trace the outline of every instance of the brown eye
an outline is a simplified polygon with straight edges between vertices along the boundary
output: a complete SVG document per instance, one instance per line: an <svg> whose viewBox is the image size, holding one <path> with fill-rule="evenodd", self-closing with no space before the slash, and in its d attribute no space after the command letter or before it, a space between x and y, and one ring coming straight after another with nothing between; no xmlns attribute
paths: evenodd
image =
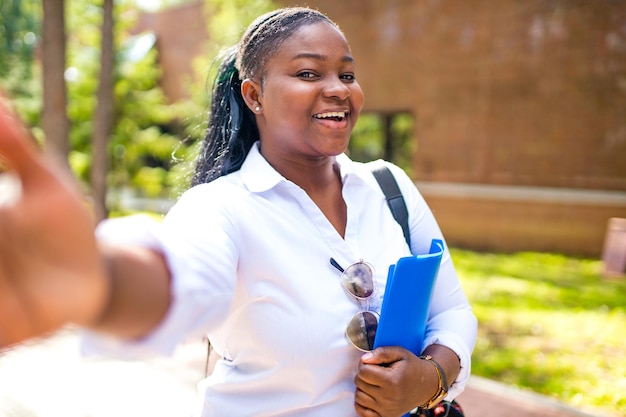
<svg viewBox="0 0 626 417"><path fill-rule="evenodd" d="M299 78L312 79L316 78L317 76L314 72L310 71L303 71L299 73L297 75Z"/></svg>
<svg viewBox="0 0 626 417"><path fill-rule="evenodd" d="M349 73L348 74L344 74L340 75L340 78L345 81L350 82L352 82L356 80L356 78L355 74Z"/></svg>

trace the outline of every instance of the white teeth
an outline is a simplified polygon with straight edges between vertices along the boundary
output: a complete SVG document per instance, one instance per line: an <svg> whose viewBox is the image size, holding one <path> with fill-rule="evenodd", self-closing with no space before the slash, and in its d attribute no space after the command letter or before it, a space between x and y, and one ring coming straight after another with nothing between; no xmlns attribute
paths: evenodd
<svg viewBox="0 0 626 417"><path fill-rule="evenodd" d="M314 117L319 119L330 118L344 118L347 116L347 112L343 111L345 112L332 112L322 113L314 115Z"/></svg>

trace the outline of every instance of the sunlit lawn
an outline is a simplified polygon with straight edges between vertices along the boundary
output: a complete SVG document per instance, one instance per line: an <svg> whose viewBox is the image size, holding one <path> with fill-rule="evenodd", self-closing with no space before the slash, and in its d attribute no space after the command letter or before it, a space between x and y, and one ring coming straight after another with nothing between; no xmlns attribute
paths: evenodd
<svg viewBox="0 0 626 417"><path fill-rule="evenodd" d="M597 407L626 417L626 278L608 279L601 275L602 262L597 260L579 259L554 254L522 253L508 255L482 254L452 248L453 258L464 287L479 321L479 335L473 358L473 374L485 377L547 395L576 407Z"/></svg>

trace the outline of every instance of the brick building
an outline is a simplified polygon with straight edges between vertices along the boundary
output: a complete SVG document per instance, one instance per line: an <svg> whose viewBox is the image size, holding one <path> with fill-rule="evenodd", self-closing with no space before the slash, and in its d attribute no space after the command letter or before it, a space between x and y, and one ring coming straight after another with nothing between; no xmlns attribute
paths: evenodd
<svg viewBox="0 0 626 417"><path fill-rule="evenodd" d="M415 150L412 161L414 178L432 208L450 244L474 249L506 251L533 250L600 256L609 218L626 216L626 1L546 0L535 2L512 0L341 0L308 0L307 4L328 14L345 32L358 64L358 79L366 94L365 111L389 115L408 112L413 118ZM174 59L168 43L195 42L207 33L201 2L171 9L149 18L159 40L165 87L183 70L168 70L169 61L190 62L180 51L196 54L199 50L171 47L179 53ZM178 98L185 93L169 89L170 97ZM279 1L284 5L295 5L301 2ZM185 31L170 29L185 26Z"/></svg>

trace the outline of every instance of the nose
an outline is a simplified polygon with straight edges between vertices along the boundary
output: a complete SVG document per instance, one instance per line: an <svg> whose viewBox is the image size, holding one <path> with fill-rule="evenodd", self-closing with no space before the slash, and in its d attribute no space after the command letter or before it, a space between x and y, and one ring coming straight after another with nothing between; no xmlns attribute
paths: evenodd
<svg viewBox="0 0 626 417"><path fill-rule="evenodd" d="M335 99L340 100L345 100L350 97L351 93L349 86L338 77L332 77L325 86L323 92L324 96Z"/></svg>

